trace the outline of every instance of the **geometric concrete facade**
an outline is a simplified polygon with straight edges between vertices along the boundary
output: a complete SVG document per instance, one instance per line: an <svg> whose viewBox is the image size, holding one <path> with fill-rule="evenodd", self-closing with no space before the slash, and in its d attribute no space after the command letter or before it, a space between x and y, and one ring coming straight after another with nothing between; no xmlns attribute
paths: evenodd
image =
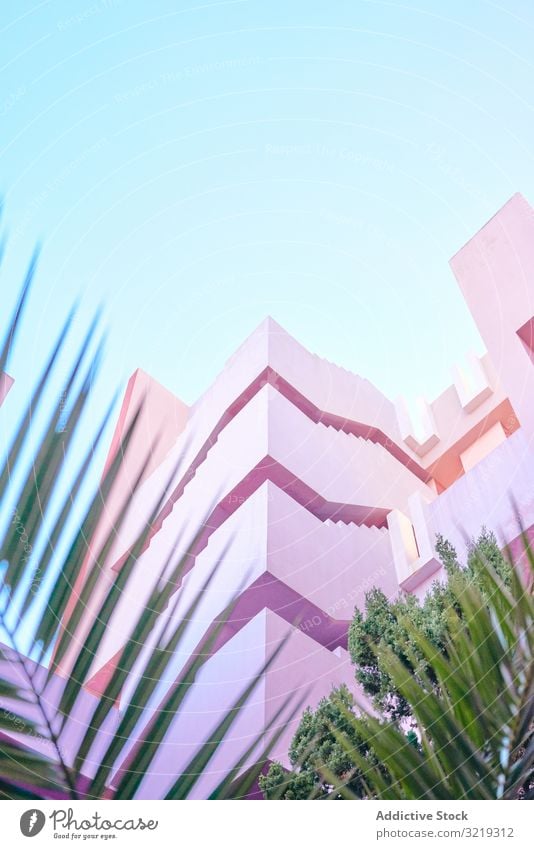
<svg viewBox="0 0 534 849"><path fill-rule="evenodd" d="M174 550L186 549L199 525L204 529L194 546L171 618L178 619L217 561L221 566L201 605L173 669L174 675L233 596L238 598L232 616L213 647L198 688L168 734L165 746L140 792L153 797L161 796L195 744L206 736L244 684L286 634L290 637L234 728L213 770L231 763L276 712L289 693L307 692L306 702L314 704L337 683L354 681L346 649L347 629L355 604L362 606L366 590L377 584L391 597L404 590L422 595L442 572L433 547L437 531L447 536L462 554L467 540L485 525L494 529L503 545L519 536L514 504L519 505L524 523L534 526L534 457L532 453L534 372L530 330L534 312L534 212L518 194L453 259L451 264L489 353L456 369L454 383L431 404L423 404L421 420L413 424L402 401L391 402L365 379L308 352L268 317L235 353L208 391L188 411L171 395L160 398L157 412L146 399L152 438L160 430L168 439L133 499L129 514L100 578L103 592L165 489L164 502L130 584L96 657L87 682L89 692L101 692L119 659L133 614L141 609L161 569ZM285 759L294 724L280 739L275 756ZM132 399L126 399L121 416L125 420L132 411ZM89 609L80 629L89 628L94 611ZM159 698L163 695L171 681L161 683ZM211 778L196 792L207 793Z"/></svg>
<svg viewBox="0 0 534 849"><path fill-rule="evenodd" d="M142 609L164 565L189 547L199 527L180 586L158 629L178 620L217 562L221 563L170 670L131 740L132 747L187 658L230 601L237 599L231 617L219 634L183 711L168 731L165 743L139 791L140 797L161 798L200 741L206 738L244 685L286 635L287 642L245 708L196 791L201 798L276 713L288 694L302 695L312 706L336 684L355 680L346 649L348 628L355 605L362 606L367 589L379 585L390 598L405 590L423 597L433 581L444 577L434 549L436 533L443 533L463 556L467 542L484 525L495 531L501 544L518 545L517 507L526 528L534 527L534 362L534 211L516 194L450 263L489 353L455 368L453 384L432 403L422 403L420 421L413 422L402 399L389 400L368 381L309 352L268 317L240 347L205 393L190 409L143 372L136 372L129 384L108 459L109 464L142 396L144 400L135 450L129 452L93 548L96 552L141 468L145 454L158 438L124 523L98 579L98 590L79 627L80 640L88 632L102 597L164 491L165 497L131 580L96 655L85 685L89 695L102 692L118 661L136 613ZM285 760L295 723L281 736L273 756ZM65 656L59 673L68 676L73 657ZM72 602L92 565L90 554ZM142 651L148 652L158 635L153 634ZM123 700L135 685L135 670Z"/></svg>

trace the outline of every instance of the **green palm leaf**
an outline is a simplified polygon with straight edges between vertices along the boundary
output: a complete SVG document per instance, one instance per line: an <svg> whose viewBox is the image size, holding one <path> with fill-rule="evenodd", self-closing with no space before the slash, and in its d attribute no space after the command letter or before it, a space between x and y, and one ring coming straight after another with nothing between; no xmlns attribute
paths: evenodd
<svg viewBox="0 0 534 849"><path fill-rule="evenodd" d="M392 781L384 782L377 767L368 765L352 748L350 754L366 774L370 795L376 798L439 799L505 799L517 797L519 790L532 787L534 771L533 731L534 727L533 640L534 605L531 593L515 577L509 590L488 563L481 560L478 565L485 593L461 573L451 576L450 585L459 614L452 609L449 618L449 635L444 653L437 650L411 621L402 622L408 636L401 650L406 658L413 654L410 640L435 674L435 682L423 674L414 677L389 647L381 645L381 660L395 687L410 705L413 720L422 744L417 748L409 743L404 731L397 723L346 713L361 737L366 740L390 775ZM333 729L348 752L350 744L346 736Z"/></svg>

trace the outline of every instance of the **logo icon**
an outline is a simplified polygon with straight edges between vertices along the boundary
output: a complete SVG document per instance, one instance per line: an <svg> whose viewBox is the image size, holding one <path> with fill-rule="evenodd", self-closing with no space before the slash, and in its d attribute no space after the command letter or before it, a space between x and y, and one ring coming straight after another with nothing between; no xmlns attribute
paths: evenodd
<svg viewBox="0 0 534 849"><path fill-rule="evenodd" d="M40 833L45 824L46 818L44 813L37 809L30 809L22 814L20 821L20 828L23 835L27 837L33 837Z"/></svg>

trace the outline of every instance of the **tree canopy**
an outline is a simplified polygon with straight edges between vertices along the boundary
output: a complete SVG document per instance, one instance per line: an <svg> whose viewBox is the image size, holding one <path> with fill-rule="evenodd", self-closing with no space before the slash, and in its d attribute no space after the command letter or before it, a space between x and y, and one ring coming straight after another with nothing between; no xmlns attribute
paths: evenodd
<svg viewBox="0 0 534 849"><path fill-rule="evenodd" d="M349 648L357 680L376 708L374 717L357 711L349 687L336 688L314 709L306 709L290 747L290 770L275 762L259 783L267 799L340 798L487 798L499 797L515 798L531 788L533 751L530 741L534 709L532 702L532 644L523 638L532 621L532 595L523 588L511 564L500 551L494 534L484 528L469 548L466 566L460 566L454 547L440 536L435 546L446 570L447 582L435 582L422 602L412 595L402 595L391 601L376 587L367 594L364 612L356 609L349 635ZM495 693L503 695L498 706L494 704ZM518 732L510 740L508 727ZM457 777L450 769L456 763Z"/></svg>

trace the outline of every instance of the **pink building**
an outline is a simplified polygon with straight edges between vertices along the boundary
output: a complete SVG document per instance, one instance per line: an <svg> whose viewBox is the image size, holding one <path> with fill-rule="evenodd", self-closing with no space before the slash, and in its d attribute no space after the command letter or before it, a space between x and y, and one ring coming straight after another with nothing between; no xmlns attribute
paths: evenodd
<svg viewBox="0 0 534 849"><path fill-rule="evenodd" d="M517 508L527 529L534 528L534 405L534 210L517 194L453 258L450 264L488 351L454 369L454 383L432 402L422 401L419 420L412 420L402 399L390 400L363 378L308 352L268 317L237 350L212 385L190 409L140 370L130 378L110 452L110 461L142 397L145 401L133 446L92 548L97 551L142 465L145 451L159 437L122 529L99 578L98 592L80 625L79 637L86 635L105 592L162 493L166 493L150 536L86 679L87 698L102 692L117 663L135 617L145 604L164 564L189 546L200 526L176 600L163 615L159 630L179 620L218 562L219 566L184 640L150 706L155 709L188 657L231 600L237 599L230 619L218 637L184 710L175 720L152 767L140 787L139 797L162 798L193 753L286 634L288 639L238 719L196 791L202 798L272 719L290 693L313 705L335 685L355 681L346 649L347 631L355 605L363 606L366 590L379 585L391 598L403 590L422 596L442 572L434 547L437 532L446 536L463 556L469 539L485 525L495 531L501 543L513 545L519 534ZM295 722L281 736L273 756L284 761ZM131 740L132 748L151 717L150 709ZM60 673L67 676L74 658L66 655ZM159 634L153 634L142 651L148 654ZM136 670L124 699L125 703L136 684Z"/></svg>

